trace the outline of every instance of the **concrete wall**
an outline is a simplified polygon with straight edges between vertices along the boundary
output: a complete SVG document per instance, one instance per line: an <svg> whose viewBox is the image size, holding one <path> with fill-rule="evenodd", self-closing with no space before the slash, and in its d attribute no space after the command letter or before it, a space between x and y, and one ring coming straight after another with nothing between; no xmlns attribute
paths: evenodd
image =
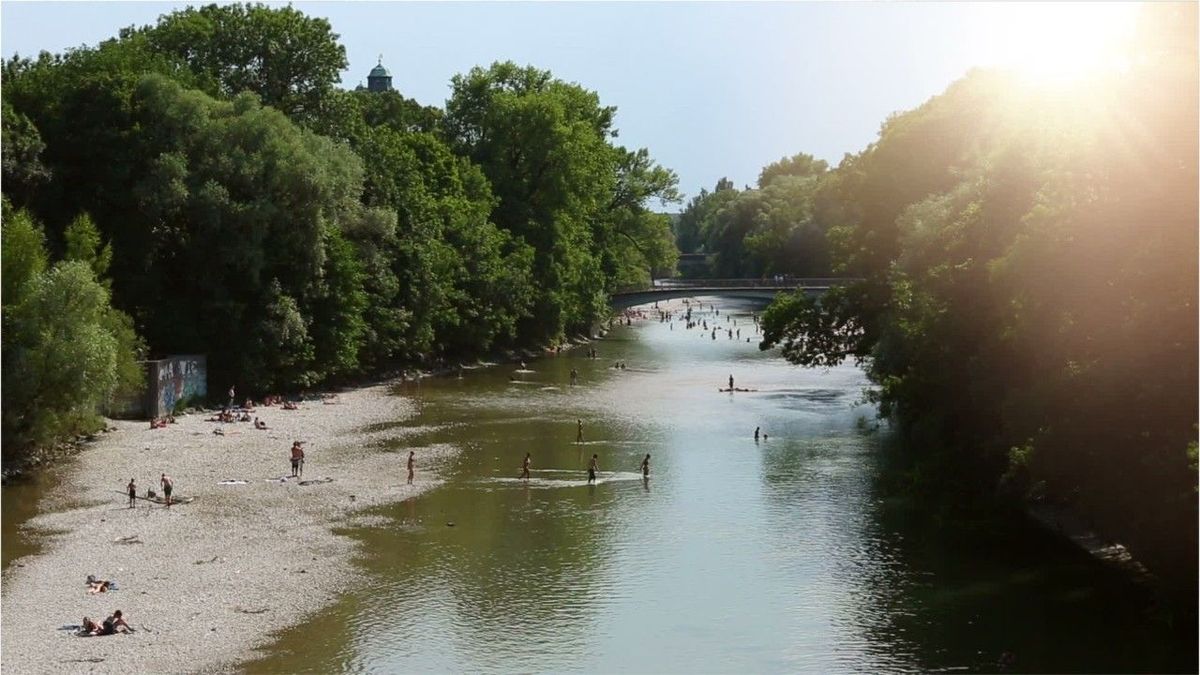
<svg viewBox="0 0 1200 675"><path fill-rule="evenodd" d="M178 401L195 398L202 400L207 396L207 380L206 357L202 355L180 355L147 362L148 389L146 396L146 416L151 418L169 415Z"/></svg>

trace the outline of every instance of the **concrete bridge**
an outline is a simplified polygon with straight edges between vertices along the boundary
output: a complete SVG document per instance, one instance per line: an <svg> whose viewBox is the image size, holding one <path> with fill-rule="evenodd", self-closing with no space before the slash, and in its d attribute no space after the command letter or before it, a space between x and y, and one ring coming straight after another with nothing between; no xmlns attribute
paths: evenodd
<svg viewBox="0 0 1200 675"><path fill-rule="evenodd" d="M610 295L610 305L618 310L640 305L683 297L708 296L759 300L768 303L779 293L800 290L812 295L820 295L833 286L849 283L857 280L844 278L792 278L783 280L761 279L672 279L658 280L648 287L618 290Z"/></svg>

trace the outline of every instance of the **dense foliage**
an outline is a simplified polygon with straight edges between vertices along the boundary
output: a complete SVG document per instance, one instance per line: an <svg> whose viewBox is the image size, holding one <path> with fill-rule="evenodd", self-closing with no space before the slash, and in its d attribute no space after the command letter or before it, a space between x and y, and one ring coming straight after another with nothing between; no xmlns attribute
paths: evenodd
<svg viewBox="0 0 1200 675"><path fill-rule="evenodd" d="M827 231L835 221L832 210L835 181L825 162L806 154L798 154L765 167L759 176L757 189L737 190L727 178L720 180L711 193L705 190L688 202L676 225L675 234L679 250L686 253L703 252L711 254L709 275L725 278L749 278L780 274L801 277L830 276L831 268Z"/></svg>
<svg viewBox="0 0 1200 675"><path fill-rule="evenodd" d="M26 448L43 446L70 435L94 432L104 424L97 412L116 396L137 391L144 381L136 360L143 349L128 316L112 308L107 287L98 277L106 271L108 252L98 246L98 235L85 215L70 227L72 246L66 257L51 266L40 226L24 211L12 211L6 201L2 227L3 267L3 427L5 459Z"/></svg>
<svg viewBox="0 0 1200 675"><path fill-rule="evenodd" d="M301 388L408 363L475 357L490 350L555 342L587 328L607 313L607 292L673 266L676 254L667 219L650 211L650 201L677 201L676 177L641 151L615 146L614 108L603 106L596 93L533 68L504 63L456 77L446 110L422 106L396 92L345 91L335 85L347 58L329 24L290 7L214 5L171 12L151 26L131 27L101 45L5 62L3 97L3 195L24 212L5 238L5 445L47 443L59 434L9 411L10 395L30 396L22 387L67 387L69 355L37 352L25 343L47 334L39 320L71 321L77 344L98 345L88 357L119 364L120 377L89 377L95 385L68 404L78 414L112 393L139 349L132 328L144 338L150 354L205 353L215 391L233 382L249 393ZM46 305L71 287L88 301L78 312L45 316ZM88 327L101 322L117 337L108 341ZM9 387L9 377L29 371L40 375ZM50 257L70 260L44 271Z"/></svg>
<svg viewBox="0 0 1200 675"><path fill-rule="evenodd" d="M883 413L897 421L922 478L974 491L998 484L1028 495L1066 501L1156 570L1194 583L1196 555L1197 287L1197 69L1195 5L1166 4L1147 8L1129 71L1074 87L1049 89L1003 73L973 72L921 107L887 120L876 142L835 169L837 213L830 235L839 269L866 280L815 301L783 297L764 314L765 346L780 344L793 362L821 366L856 357L869 369Z"/></svg>

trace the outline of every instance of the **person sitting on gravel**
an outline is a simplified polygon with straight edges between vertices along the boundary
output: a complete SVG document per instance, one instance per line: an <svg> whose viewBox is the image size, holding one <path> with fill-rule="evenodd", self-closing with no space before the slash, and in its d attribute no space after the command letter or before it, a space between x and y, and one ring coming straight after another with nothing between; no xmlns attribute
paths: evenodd
<svg viewBox="0 0 1200 675"><path fill-rule="evenodd" d="M153 429L165 428L169 421L165 418L155 418L150 421L150 428Z"/></svg>
<svg viewBox="0 0 1200 675"><path fill-rule="evenodd" d="M238 419L238 421L243 422L248 422L252 420L251 416L248 412L244 412Z"/></svg>
<svg viewBox="0 0 1200 675"><path fill-rule="evenodd" d="M258 417L254 417L254 427L259 430L267 430L268 427L265 421L261 421Z"/></svg>
<svg viewBox="0 0 1200 675"><path fill-rule="evenodd" d="M282 406L284 410L298 410L300 406L290 401L285 401Z"/></svg>
<svg viewBox="0 0 1200 675"><path fill-rule="evenodd" d="M82 628L78 635L83 636L93 636L101 634L102 626L91 620L89 617L85 616L82 621Z"/></svg>
<svg viewBox="0 0 1200 675"><path fill-rule="evenodd" d="M134 632L123 617L121 610L115 610L113 614L104 620L101 629L98 635L111 635L120 632Z"/></svg>

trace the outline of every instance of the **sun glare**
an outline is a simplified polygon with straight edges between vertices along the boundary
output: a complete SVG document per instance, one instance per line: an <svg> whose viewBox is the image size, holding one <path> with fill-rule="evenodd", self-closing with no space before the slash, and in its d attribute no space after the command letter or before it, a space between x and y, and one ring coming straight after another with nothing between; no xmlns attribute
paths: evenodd
<svg viewBox="0 0 1200 675"><path fill-rule="evenodd" d="M1000 21L992 33L1004 43L997 45L996 64L1016 69L1032 82L1048 86L1061 86L1123 70L1128 66L1124 59L1125 47L1135 28L1137 5L1128 3L1014 3L997 9Z"/></svg>

